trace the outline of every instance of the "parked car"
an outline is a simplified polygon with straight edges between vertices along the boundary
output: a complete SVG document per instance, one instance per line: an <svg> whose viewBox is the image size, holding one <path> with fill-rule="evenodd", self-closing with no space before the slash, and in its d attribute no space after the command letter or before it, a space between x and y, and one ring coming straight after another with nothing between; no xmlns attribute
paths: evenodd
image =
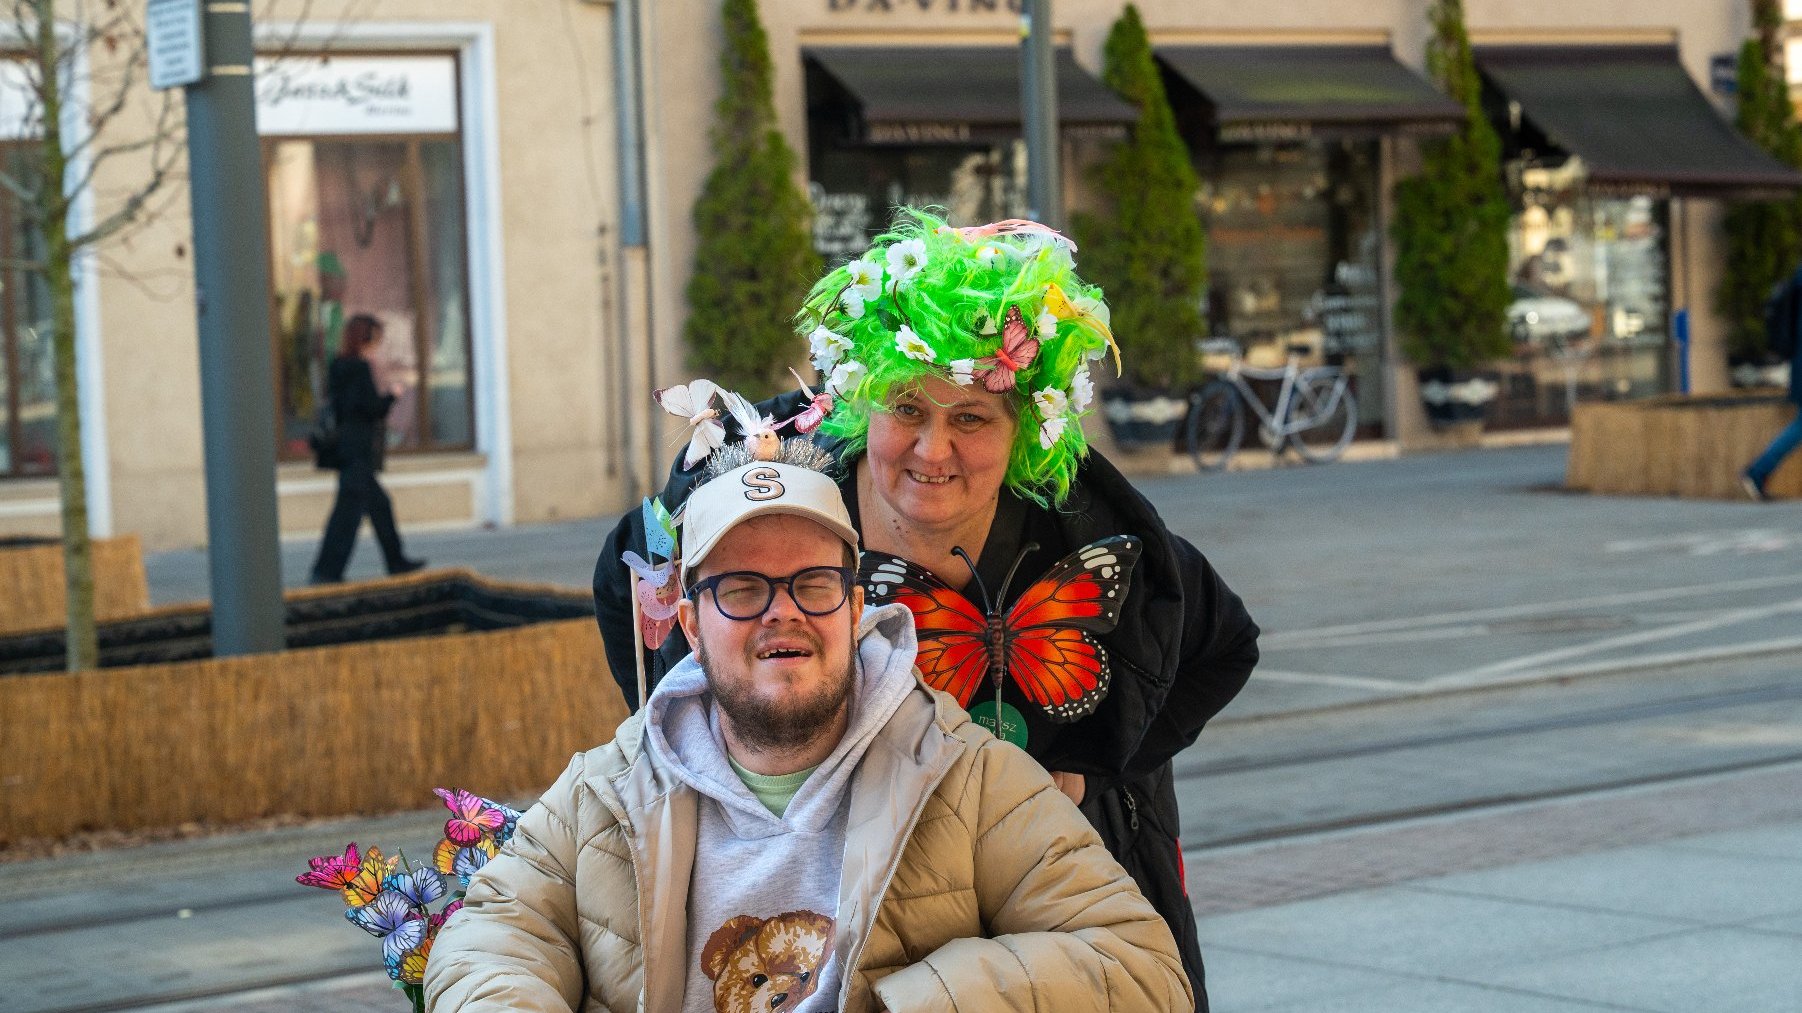
<svg viewBox="0 0 1802 1013"><path fill-rule="evenodd" d="M1518 284L1512 287L1512 300L1507 311L1510 334L1518 345L1541 347L1562 344L1587 335L1592 327L1590 313L1574 300Z"/></svg>

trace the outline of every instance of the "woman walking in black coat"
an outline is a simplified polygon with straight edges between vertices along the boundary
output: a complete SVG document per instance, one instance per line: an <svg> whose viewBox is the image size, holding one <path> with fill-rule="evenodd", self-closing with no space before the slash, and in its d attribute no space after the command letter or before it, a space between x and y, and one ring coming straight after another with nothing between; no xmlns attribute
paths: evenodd
<svg viewBox="0 0 1802 1013"><path fill-rule="evenodd" d="M342 352L331 362L328 379L328 395L336 423L338 488L310 578L313 584L341 582L363 517L369 516L389 574L404 574L424 567L425 561L406 558L394 520L391 501L375 476L382 466L385 439L384 422L399 392L379 393L370 362L382 339L383 327L372 315L360 314L346 322Z"/></svg>

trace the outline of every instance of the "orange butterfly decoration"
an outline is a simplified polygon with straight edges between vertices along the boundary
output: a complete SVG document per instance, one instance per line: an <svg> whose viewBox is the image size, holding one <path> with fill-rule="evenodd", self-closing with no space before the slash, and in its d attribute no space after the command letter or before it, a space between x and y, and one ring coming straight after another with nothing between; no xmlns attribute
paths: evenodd
<svg viewBox="0 0 1802 1013"><path fill-rule="evenodd" d="M953 549L969 566L984 603L981 609L916 563L866 549L860 576L872 603L902 602L913 612L919 645L916 664L928 684L953 696L966 710L984 679L993 682L998 697L1005 677L1010 679L1055 722L1070 723L1092 712L1108 692L1112 673L1106 651L1094 635L1109 632L1117 625L1132 570L1143 550L1140 539L1115 535L1072 552L1024 591L1005 615L1000 608L1008 585L1024 557L1039 547L1030 543L1023 548L993 602L964 549Z"/></svg>

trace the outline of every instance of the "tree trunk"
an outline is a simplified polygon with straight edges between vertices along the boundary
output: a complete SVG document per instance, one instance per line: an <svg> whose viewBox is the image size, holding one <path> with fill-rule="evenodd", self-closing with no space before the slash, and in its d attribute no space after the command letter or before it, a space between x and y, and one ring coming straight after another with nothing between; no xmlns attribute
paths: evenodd
<svg viewBox="0 0 1802 1013"><path fill-rule="evenodd" d="M50 243L46 277L51 298L57 410L62 531L68 623L66 650L67 666L71 671L98 667L98 650L91 548L82 444L76 361L74 287L69 252Z"/></svg>
<svg viewBox="0 0 1802 1013"><path fill-rule="evenodd" d="M70 671L99 667L91 547L82 444L76 352L73 251L70 245L67 216L70 204L64 193L67 165L62 128L64 55L55 34L55 0L37 0L33 5L37 18L36 57L43 130L40 146L43 168L36 211L44 242L44 273L51 300L51 320L56 387L61 511L67 616L66 659Z"/></svg>

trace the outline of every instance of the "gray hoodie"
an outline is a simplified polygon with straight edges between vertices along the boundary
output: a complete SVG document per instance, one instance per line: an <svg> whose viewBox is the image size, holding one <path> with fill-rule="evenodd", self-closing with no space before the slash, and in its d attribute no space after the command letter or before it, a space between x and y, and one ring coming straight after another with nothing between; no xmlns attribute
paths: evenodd
<svg viewBox="0 0 1802 1013"><path fill-rule="evenodd" d="M653 759L700 794L693 877L689 883L685 1011L698 1013L747 1008L803 1013L836 1008L844 957L857 947L840 929L839 906L849 800L854 779L870 745L917 684L912 673L916 646L911 615L899 605L867 609L860 623L848 727L845 737L803 784L780 818L758 802L728 762L718 715L700 665L692 655L672 669L649 698L643 740ZM918 789L922 795L932 788L923 770Z"/></svg>

